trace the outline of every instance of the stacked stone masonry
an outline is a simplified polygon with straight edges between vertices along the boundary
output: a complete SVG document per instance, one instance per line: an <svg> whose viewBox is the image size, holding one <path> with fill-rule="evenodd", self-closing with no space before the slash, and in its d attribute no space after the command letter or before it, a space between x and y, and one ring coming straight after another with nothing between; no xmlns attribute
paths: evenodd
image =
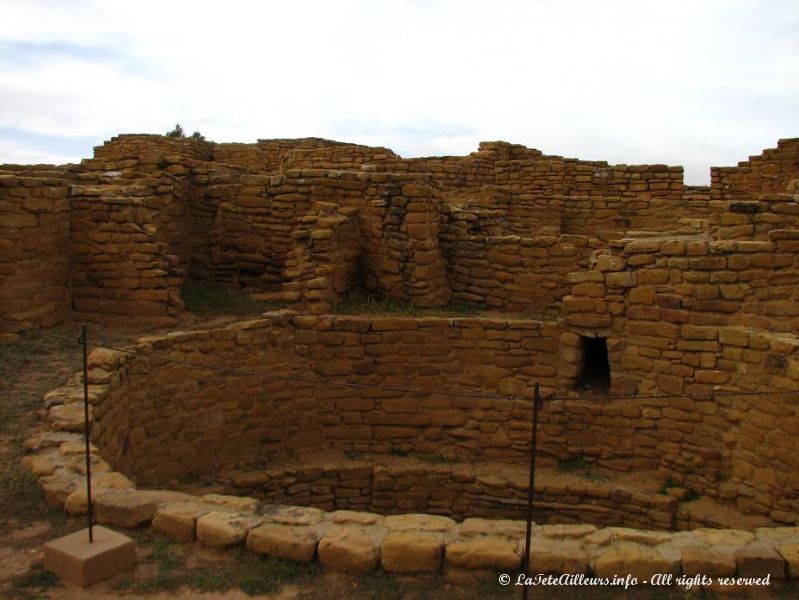
<svg viewBox="0 0 799 600"><path fill-rule="evenodd" d="M546 399L539 430L539 458L545 467L572 460L627 478L644 471L765 525L799 525L799 407L795 391L799 388L799 140L789 139L736 167L712 168L710 187L685 186L681 166L619 165L557 157L505 142L484 142L469 156L403 159L389 150L312 138L229 144L147 135L121 135L95 149L95 157L75 166L0 166L0 339L76 317L97 322L174 325L184 307L179 292L184 284L226 287L291 304L291 309L223 328L144 338L127 353L95 350L89 379L97 447L117 472L109 480L155 486L186 476L211 476L226 492L326 511L421 512L449 519L522 517L533 384L539 383ZM670 494L620 483L567 482L547 475L538 489L537 520L662 529L720 528L729 524ZM471 302L489 313L470 318L346 317L329 313L352 293L392 298L426 309ZM81 418L79 378L47 395L48 421L56 430L76 431ZM601 393L583 382L592 346L606 348L608 376ZM28 459L38 474L63 475L65 451L47 443L47 456ZM436 551L447 569L484 563L461 557L456 534ZM331 556L342 542L307 530L310 556ZM42 481L47 494L65 502L73 476ZM363 456L362 462L327 464L317 458L328 453ZM626 557L628 539L610 534L608 551ZM304 465L261 467L293 454L308 458ZM747 541L732 552L763 552L760 538ZM250 513L221 519L253 524L261 517ZM595 573L600 556L590 549L586 565ZM438 457L420 468L412 456ZM386 456L410 458L387 465ZM373 529L361 534L376 544Z"/></svg>
<svg viewBox="0 0 799 600"><path fill-rule="evenodd" d="M797 405L795 393L778 393L799 388L797 337L732 326L694 325L641 314L599 332L608 336L611 368L622 373L611 385L641 394L607 401L582 399L573 382L581 360L578 334L564 322L523 320L306 316L284 311L216 330L184 332L144 339L128 354L97 349L90 357L95 442L112 464L140 484L159 484L174 478L215 474L233 488L246 487L226 472L245 472L241 481L256 480L265 472L257 466L289 453L362 453L378 456L423 454L457 466L429 469L418 489L395 489L391 494L414 503L414 509L457 516L479 516L486 505L503 516L520 516L530 444L529 415L533 381L541 384L545 396L558 396L542 411L538 450L541 463L550 466L573 457L618 474L646 471L772 523L797 524ZM669 497L620 495L600 485L563 486L556 481L542 492L554 506L576 502L600 524L620 518L647 527L677 527L683 518ZM385 506L376 474L370 474L355 496L314 495L323 508L404 509L404 504ZM480 480L477 470L467 477L457 464L493 462L520 467L518 477L483 485L475 498L445 481ZM72 411L80 422L81 387L75 381L47 395L51 422L56 426ZM311 478L300 482L302 493L323 482ZM736 397L735 391L766 393ZM273 497L268 485L257 495ZM615 336L631 338L624 344Z"/></svg>
<svg viewBox="0 0 799 600"><path fill-rule="evenodd" d="M787 578L799 578L799 527L763 527L752 530L701 528L673 533L620 527L599 527L584 524L534 525L530 565L523 565L525 522L518 520L467 518L459 523L446 516L411 513L385 516L360 510L334 510L260 503L256 498L215 494L194 495L162 490L140 490L125 476L112 470L96 452L93 456L94 485L93 510L98 523L121 528L151 527L153 531L180 543L197 543L216 549L244 546L250 552L300 562L318 561L325 570L356 574L370 573L380 569L396 575L443 574L451 583L468 584L483 580L495 581L497 572L509 573L515 582L517 572L588 575L605 578L633 576L638 584L658 574L712 577L706 588L724 590L720 577L763 578L773 584ZM87 513L80 435L54 432L37 435L26 442L35 453L25 458L25 466L37 477L48 502L78 516ZM364 476L351 468L344 481Z"/></svg>
<svg viewBox="0 0 799 600"><path fill-rule="evenodd" d="M275 296L322 314L355 289L408 301L423 308L455 301L473 301L498 310L557 316L570 272L585 268L588 251L625 237L664 234L701 235L710 240L768 241L771 231L797 229L797 139L780 140L778 147L733 168L713 168L710 188L684 187L682 168L659 165L618 165L564 158L504 142L484 142L469 156L403 159L389 150L319 139L261 140L254 144L218 144L199 140L151 135L120 135L95 149L95 158L62 167L2 166L2 244L15 252L3 253L0 297L7 299L0 310L5 335L61 321L72 313L97 321L117 321L124 312L140 322L173 322L181 309L178 290L183 283L219 285ZM314 214L341 209L352 222L333 235L326 218L314 221ZM58 265L52 276L34 276L48 260ZM118 245L109 253L98 247L113 239ZM17 242L23 227L28 228L24 250ZM46 290L35 291L36 281L51 281ZM325 282L326 273L335 273L336 283ZM108 276L112 268L126 276Z"/></svg>

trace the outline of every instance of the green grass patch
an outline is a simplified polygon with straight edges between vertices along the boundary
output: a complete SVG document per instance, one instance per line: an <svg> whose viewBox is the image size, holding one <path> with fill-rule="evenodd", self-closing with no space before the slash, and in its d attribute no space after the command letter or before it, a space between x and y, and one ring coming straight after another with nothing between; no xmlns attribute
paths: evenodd
<svg viewBox="0 0 799 600"><path fill-rule="evenodd" d="M149 536L145 539L139 540L140 546L148 546L152 541L152 552L145 560L156 563L157 569L156 574L150 577L141 579L123 578L113 587L117 591L127 591L139 594L154 593L160 591L173 591L186 584L186 575L180 572L185 562L183 551L178 546L167 539L159 537L153 539Z"/></svg>
<svg viewBox="0 0 799 600"><path fill-rule="evenodd" d="M451 464L455 464L460 462L459 458L441 455L425 453L414 453L414 457L423 462L430 464L443 464L447 463Z"/></svg>
<svg viewBox="0 0 799 600"><path fill-rule="evenodd" d="M606 476L592 472L593 465L585 460L585 456L577 455L558 460L558 467L561 472L575 474L588 481L597 482L601 482L609 480Z"/></svg>
<svg viewBox="0 0 799 600"><path fill-rule="evenodd" d="M572 473L585 470L589 468L589 466L584 457L578 455L576 456L572 456L559 460L558 467L561 472L568 473Z"/></svg>
<svg viewBox="0 0 799 600"><path fill-rule="evenodd" d="M45 570L42 563L35 563L27 572L11 580L11 586L13 597L23 600L32 599L40 597L39 593L60 583L60 579L56 575Z"/></svg>
<svg viewBox="0 0 799 600"><path fill-rule="evenodd" d="M142 594L175 590L181 587L186 587L200 594L225 592L237 588L251 596L278 593L285 585L308 583L319 573L318 565L300 563L254 554L241 548L232 553L233 560L228 559L189 566L185 564L183 549L163 539L157 539L154 544L151 560L158 565L158 573L146 579L123 579L115 586L116 591Z"/></svg>
<svg viewBox="0 0 799 600"><path fill-rule="evenodd" d="M45 504L36 478L21 467L21 460L26 453L23 447L23 441L37 421L37 412L43 408L42 398L45 393L57 387L79 368L81 363L80 347L77 342L78 333L73 326L55 328L46 332L32 331L26 333L13 343L0 344L0 438L4 442L0 448L0 533L25 523L44 519L60 529L67 521L63 512L49 507ZM48 337L42 333L53 333L67 339Z"/></svg>
<svg viewBox="0 0 799 600"><path fill-rule="evenodd" d="M200 569L196 570L186 578L186 584L192 589L201 593L222 592L232 588L237 583L235 570L225 565L207 565Z"/></svg>
<svg viewBox="0 0 799 600"><path fill-rule="evenodd" d="M658 490L658 494L668 494L668 490L676 486L675 485L670 474L667 479L663 484Z"/></svg>
<svg viewBox="0 0 799 600"><path fill-rule="evenodd" d="M190 285L181 287L181 296L185 304L186 310L192 313L203 316L222 315L255 315L272 310L276 310L287 307L287 303L274 301L254 300L248 293L228 289Z"/></svg>
<svg viewBox="0 0 799 600"><path fill-rule="evenodd" d="M253 596L278 592L286 585L308 581L317 574L318 568L314 565L310 565L281 559L274 557L259 556L245 562L249 573L240 579L239 588L248 595Z"/></svg>
<svg viewBox="0 0 799 600"><path fill-rule="evenodd" d="M609 477L594 472L589 468L579 473L580 477L588 481L599 483L608 481Z"/></svg>
<svg viewBox="0 0 799 600"><path fill-rule="evenodd" d="M688 489L685 495L682 499L683 502L690 502L698 500L701 496L699 493L692 489Z"/></svg>
<svg viewBox="0 0 799 600"><path fill-rule="evenodd" d="M166 573L170 573L184 564L184 558L175 552L176 548L174 544L164 538L159 537L154 541L153 558L158 566L159 572Z"/></svg>

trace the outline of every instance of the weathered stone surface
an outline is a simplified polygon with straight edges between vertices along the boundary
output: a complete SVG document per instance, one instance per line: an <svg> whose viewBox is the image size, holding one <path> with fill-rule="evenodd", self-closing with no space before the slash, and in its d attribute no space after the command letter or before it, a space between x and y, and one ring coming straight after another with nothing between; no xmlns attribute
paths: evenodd
<svg viewBox="0 0 799 600"><path fill-rule="evenodd" d="M671 539L671 535L667 532L643 531L630 528L618 527L609 527L608 529L616 540L621 541L635 542L641 544L655 546L667 542Z"/></svg>
<svg viewBox="0 0 799 600"><path fill-rule="evenodd" d="M57 453L44 454L28 456L24 457L22 462L23 466L31 472L34 476L39 477L53 475L57 469L63 465Z"/></svg>
<svg viewBox="0 0 799 600"><path fill-rule="evenodd" d="M196 528L196 539L205 545L216 548L223 548L240 544L244 542L250 530L261 522L261 518L240 515L236 513L216 511L212 511L198 518Z"/></svg>
<svg viewBox="0 0 799 600"><path fill-rule="evenodd" d="M458 534L464 538L480 536L487 536L502 537L510 539L520 539L524 537L526 529L526 523L523 521L499 519L467 518L461 524L458 529Z"/></svg>
<svg viewBox="0 0 799 600"><path fill-rule="evenodd" d="M670 573L676 575L680 573L680 564L679 553L676 558L666 555L658 549L645 545L633 542L619 542L602 551L594 560L593 565L594 573L601 577L612 577L616 575L623 577L629 574L640 581L647 580L653 575L659 573L666 574Z"/></svg>
<svg viewBox="0 0 799 600"><path fill-rule="evenodd" d="M522 559L516 551L517 544L506 539L494 537L475 537L477 538L447 543L445 552L447 564L456 567L475 569L518 569Z"/></svg>
<svg viewBox="0 0 799 600"><path fill-rule="evenodd" d="M723 577L735 575L736 569L736 564L735 559L731 553L719 551L713 548L693 546L681 548L682 564L682 570L685 575L691 576L698 575L706 575L712 577Z"/></svg>
<svg viewBox="0 0 799 600"><path fill-rule="evenodd" d="M520 463L527 458L524 401L478 398L472 391L530 397L530 381L539 381L548 392L571 396L546 407L541 428L543 457L575 455L608 470L633 474L648 471L675 484L663 495L632 477L616 486L573 476L545 476L536 493L542 517L665 529L796 522L799 419L785 408L793 399L759 391L795 390L799 384L799 341L792 327L797 316L797 139L735 167L714 169L711 188L685 190L681 169L662 165L608 165L555 158L517 146L489 142L469 157L405 161L387 150L312 141L265 141L239 148L152 136L118 139L98 149L98 158L69 168L3 168L0 178L0 320L14 333L56 324L74 309L94 320L171 319L182 310L179 291L187 265L202 279L298 302L300 312L278 311L228 326L150 336L127 353L92 351L89 378L94 440L108 459L144 486L159 487L211 467L225 486L252 488L261 499L349 510L328 516L272 511L251 499L208 497L221 510L270 512L271 522L312 523L322 533L337 523L401 532L446 531L453 543L494 537L516 544L524 537L523 524L452 523L437 517L381 517L358 512L370 507L389 515L408 510L464 515L520 514L527 485ZM641 544L672 560L672 551L704 545L727 556L746 548L799 544L794 532L700 532L683 536L624 528L587 532L579 526L537 526L535 540L576 540L593 556L616 542ZM419 307L444 306L451 299L483 304L498 314L473 318L323 315L356 285ZM81 442L79 432L63 438L55 458L26 458L50 500L80 510ZM581 398L587 336L606 339L611 372L610 393L623 399L597 403ZM44 397L51 425L82 430L81 376ZM181 367L166 359L175 358L311 377L296 400L286 384L239 377L223 369ZM384 457L351 465L303 464L304 458L332 448ZM97 495L133 486L95 454ZM150 509L137 493L104 517L137 524ZM211 203L197 214L185 212L186 192ZM255 464L273 454L298 453L280 466ZM41 438L30 446L42 455L54 450L55 437ZM424 393L404 394L389 388L414 383ZM330 376L357 384L324 390ZM409 454L410 468L386 454ZM698 501L684 502L688 489L702 493ZM718 561L706 567L729 571L729 561ZM742 400L726 393L755 391ZM76 488L55 476L75 477ZM697 550L685 560L701 563Z"/></svg>
<svg viewBox="0 0 799 600"><path fill-rule="evenodd" d="M50 408L48 412L48 416L51 426L57 430L75 432L82 432L84 429L84 409L82 405L77 403L68 405L57 405Z"/></svg>
<svg viewBox="0 0 799 600"><path fill-rule="evenodd" d="M449 531L456 526L456 522L450 518L441 516L422 514L407 514L403 515L395 515L387 516L382 524L388 529L394 531L416 531L439 532Z"/></svg>
<svg viewBox="0 0 799 600"><path fill-rule="evenodd" d="M799 525L792 527L762 527L755 530L756 538L760 541L764 541L769 544L799 544Z"/></svg>
<svg viewBox="0 0 799 600"><path fill-rule="evenodd" d="M199 518L211 510L195 503L187 502L183 503L168 504L158 511L152 521L153 530L166 536L180 543L193 543L196 538L196 523Z"/></svg>
<svg viewBox="0 0 799 600"><path fill-rule="evenodd" d="M785 561L786 569L786 575L791 578L799 578L799 543L793 543L791 544L786 544L778 545L775 549L783 559Z"/></svg>
<svg viewBox="0 0 799 600"><path fill-rule="evenodd" d="M262 512L263 520L267 521L287 525L301 526L306 525L313 525L319 523L324 519L326 515L325 511L316 508L306 507L276 506L266 506Z"/></svg>
<svg viewBox="0 0 799 600"><path fill-rule="evenodd" d="M592 534L598 530L596 526L588 524L556 524L552 525L543 525L541 528L541 535L545 537L554 538L559 538L580 539Z"/></svg>
<svg viewBox="0 0 799 600"><path fill-rule="evenodd" d="M95 499L95 514L98 523L125 528L135 528L148 524L152 521L160 507L166 502L187 500L191 497L176 492L141 490L127 490L123 491L108 491Z"/></svg>
<svg viewBox="0 0 799 600"><path fill-rule="evenodd" d="M745 546L755 540L754 534L746 531L730 529L716 529L700 528L692 531L695 538L705 544L717 547L740 547Z"/></svg>
<svg viewBox="0 0 799 600"><path fill-rule="evenodd" d="M394 573L406 573L437 572L441 566L444 544L442 536L432 533L417 533L410 531L391 531L383 540L381 548L381 563L384 570Z"/></svg>
<svg viewBox="0 0 799 600"><path fill-rule="evenodd" d="M248 549L254 552L301 562L311 562L315 556L319 535L313 527L280 525L275 523L264 523L252 529L247 536L246 545Z"/></svg>
<svg viewBox="0 0 799 600"><path fill-rule="evenodd" d="M597 531L586 536L582 541L582 545L586 547L597 546L605 546L609 544L613 541L613 534L606 528Z"/></svg>
<svg viewBox="0 0 799 600"><path fill-rule="evenodd" d="M111 471L94 475L92 477L93 486L100 488L123 490L135 488L135 484L122 474L118 472Z"/></svg>
<svg viewBox="0 0 799 600"><path fill-rule="evenodd" d="M67 513L71 515L85 515L88 511L87 493L84 480L84 482L79 482L75 488L65 499L64 504L64 508ZM100 488L92 489L92 498L93 504L96 504L97 500L104 495L113 491Z"/></svg>
<svg viewBox="0 0 799 600"><path fill-rule="evenodd" d="M589 557L578 540L570 539L535 538L531 546L531 556L529 573L546 573L559 574L563 573L576 574L587 574L589 570ZM524 545L520 544L519 553L523 555Z"/></svg>
<svg viewBox="0 0 799 600"><path fill-rule="evenodd" d="M70 456L78 454L85 456L85 442L77 440L73 441L70 441L60 444L58 450L59 454L63 456ZM90 453L97 453L97 447L90 443Z"/></svg>
<svg viewBox="0 0 799 600"><path fill-rule="evenodd" d="M38 481L48 505L63 508L67 497L77 489L78 483L76 479L59 475L42 476Z"/></svg>
<svg viewBox="0 0 799 600"><path fill-rule="evenodd" d="M382 523L384 517L374 513L357 511L343 510L339 510L330 513L327 517L328 520L339 525L376 525Z"/></svg>
<svg viewBox="0 0 799 600"><path fill-rule="evenodd" d="M208 494L201 496L204 502L235 511L244 512L255 512L258 507L258 500L252 498L236 496L216 494Z"/></svg>
<svg viewBox="0 0 799 600"><path fill-rule="evenodd" d="M768 575L775 579L785 577L785 562L782 556L776 552L772 547L750 546L735 551L734 555L737 567L738 575L742 577L752 577L756 578Z"/></svg>
<svg viewBox="0 0 799 600"><path fill-rule="evenodd" d="M320 563L326 568L336 571L348 573L366 573L376 570L378 563L378 546L372 538L364 531L355 527L334 527L323 535L318 545L318 554Z"/></svg>

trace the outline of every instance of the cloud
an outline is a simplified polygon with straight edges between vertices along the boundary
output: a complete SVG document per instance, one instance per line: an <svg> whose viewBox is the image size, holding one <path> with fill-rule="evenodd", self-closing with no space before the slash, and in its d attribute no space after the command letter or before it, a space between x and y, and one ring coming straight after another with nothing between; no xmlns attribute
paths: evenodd
<svg viewBox="0 0 799 600"><path fill-rule="evenodd" d="M60 154L43 150L39 147L32 147L21 144L17 144L0 139L0 170L3 164L38 164L59 165L79 162L79 158L72 154Z"/></svg>
<svg viewBox="0 0 799 600"><path fill-rule="evenodd" d="M475 150L480 139L501 139L538 148L547 153L614 162L685 164L688 182L707 182L710 164L733 164L798 132L788 130L799 121L799 38L799 15L793 0L756 3L734 0L652 2L627 0L592 1L364 1L267 3L235 1L218 2L36 2L8 0L0 28L0 126L40 136L28 141L45 154L46 138L81 139L83 156L91 153L91 145L120 132L165 131L178 122L217 141L253 141L258 138L317 136L390 147L404 155L463 154Z"/></svg>

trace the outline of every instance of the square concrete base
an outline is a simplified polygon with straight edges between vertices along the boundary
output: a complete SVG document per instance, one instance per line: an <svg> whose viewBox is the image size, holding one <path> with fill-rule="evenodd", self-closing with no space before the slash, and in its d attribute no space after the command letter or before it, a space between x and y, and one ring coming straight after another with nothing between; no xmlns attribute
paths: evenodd
<svg viewBox="0 0 799 600"><path fill-rule="evenodd" d="M57 575L62 579L82 587L86 587L114 576L133 567L135 563L135 544L131 538L102 526L93 526L94 541L89 543L87 528L44 544L44 565L47 570Z"/></svg>

